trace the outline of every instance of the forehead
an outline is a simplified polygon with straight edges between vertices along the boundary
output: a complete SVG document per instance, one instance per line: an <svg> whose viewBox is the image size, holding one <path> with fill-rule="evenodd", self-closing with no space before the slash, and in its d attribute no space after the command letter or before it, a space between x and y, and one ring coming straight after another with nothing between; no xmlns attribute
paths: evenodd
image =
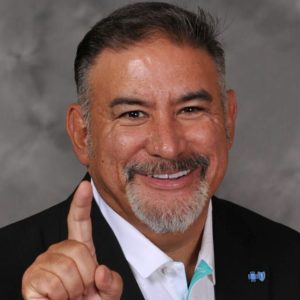
<svg viewBox="0 0 300 300"><path fill-rule="evenodd" d="M219 78L216 65L213 60L205 50L185 45L177 45L165 39L160 39L150 42L142 42L123 50L116 51L109 49L105 49L96 59L94 64L89 71L89 83L92 96L98 97L101 93L102 98L111 99L115 96L124 96L124 94L130 94L126 96L160 97L165 94L176 97L179 94L185 93L193 90L206 89L213 93L219 93Z"/></svg>

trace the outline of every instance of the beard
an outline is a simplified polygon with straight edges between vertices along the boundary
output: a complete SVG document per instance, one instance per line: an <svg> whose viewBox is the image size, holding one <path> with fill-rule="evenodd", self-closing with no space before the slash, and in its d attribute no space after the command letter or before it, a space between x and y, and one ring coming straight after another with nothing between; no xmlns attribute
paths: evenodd
<svg viewBox="0 0 300 300"><path fill-rule="evenodd" d="M209 162L208 158L202 155L193 155L179 160L168 160L162 159L153 161L149 161L145 163L132 163L126 167L125 172L127 179L126 192L128 201L135 216L143 223L156 233L173 233L186 231L198 218L201 214L208 200L208 185L205 178ZM189 194L181 196L176 196L170 201L165 201L162 195L161 199L153 199L152 195L141 191L138 184L134 181L135 174L140 174L148 176L155 174L162 174L168 172L178 172L188 170L194 170L200 167L199 176L199 182L196 184L193 192Z"/></svg>

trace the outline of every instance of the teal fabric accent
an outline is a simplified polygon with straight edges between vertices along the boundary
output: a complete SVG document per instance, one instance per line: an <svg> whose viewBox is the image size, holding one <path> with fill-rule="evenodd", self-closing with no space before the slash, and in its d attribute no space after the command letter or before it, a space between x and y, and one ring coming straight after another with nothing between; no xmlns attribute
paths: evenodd
<svg viewBox="0 0 300 300"><path fill-rule="evenodd" d="M213 271L212 268L203 260L202 259L196 268L189 286L188 293L186 299L188 300L190 295L191 290L194 284L201 279L206 276L212 274Z"/></svg>

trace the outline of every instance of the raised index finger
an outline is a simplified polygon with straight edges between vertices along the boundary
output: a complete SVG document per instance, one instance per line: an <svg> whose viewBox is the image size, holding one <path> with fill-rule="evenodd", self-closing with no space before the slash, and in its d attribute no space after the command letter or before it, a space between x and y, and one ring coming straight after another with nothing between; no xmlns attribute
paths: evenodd
<svg viewBox="0 0 300 300"><path fill-rule="evenodd" d="M95 251L92 234L92 225L90 216L92 203L92 188L90 182L86 181L82 181L78 187L74 195L70 208L68 216L68 239L75 240L85 244L90 250L92 255L95 256Z"/></svg>

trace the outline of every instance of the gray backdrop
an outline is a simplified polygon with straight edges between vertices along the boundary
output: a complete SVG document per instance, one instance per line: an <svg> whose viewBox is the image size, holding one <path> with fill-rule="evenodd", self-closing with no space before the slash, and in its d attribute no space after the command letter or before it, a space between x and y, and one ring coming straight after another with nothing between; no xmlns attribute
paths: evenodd
<svg viewBox="0 0 300 300"><path fill-rule="evenodd" d="M76 47L85 32L99 19L113 9L130 1L76 0L64 1L42 0L1 0L0 5L0 129L0 200L0 222L1 226L25 217L61 201L68 196L85 172L73 155L64 127L64 117L67 105L76 99L73 77L73 61ZM204 0L199 1L176 1L193 9L198 4L221 17L224 29L222 34L227 56L227 77L229 85L237 90L239 111L235 145L231 153L230 168L222 187L217 194L254 210L270 218L288 225L300 231L300 205L299 201L300 187L300 116L300 61L300 0Z"/></svg>

